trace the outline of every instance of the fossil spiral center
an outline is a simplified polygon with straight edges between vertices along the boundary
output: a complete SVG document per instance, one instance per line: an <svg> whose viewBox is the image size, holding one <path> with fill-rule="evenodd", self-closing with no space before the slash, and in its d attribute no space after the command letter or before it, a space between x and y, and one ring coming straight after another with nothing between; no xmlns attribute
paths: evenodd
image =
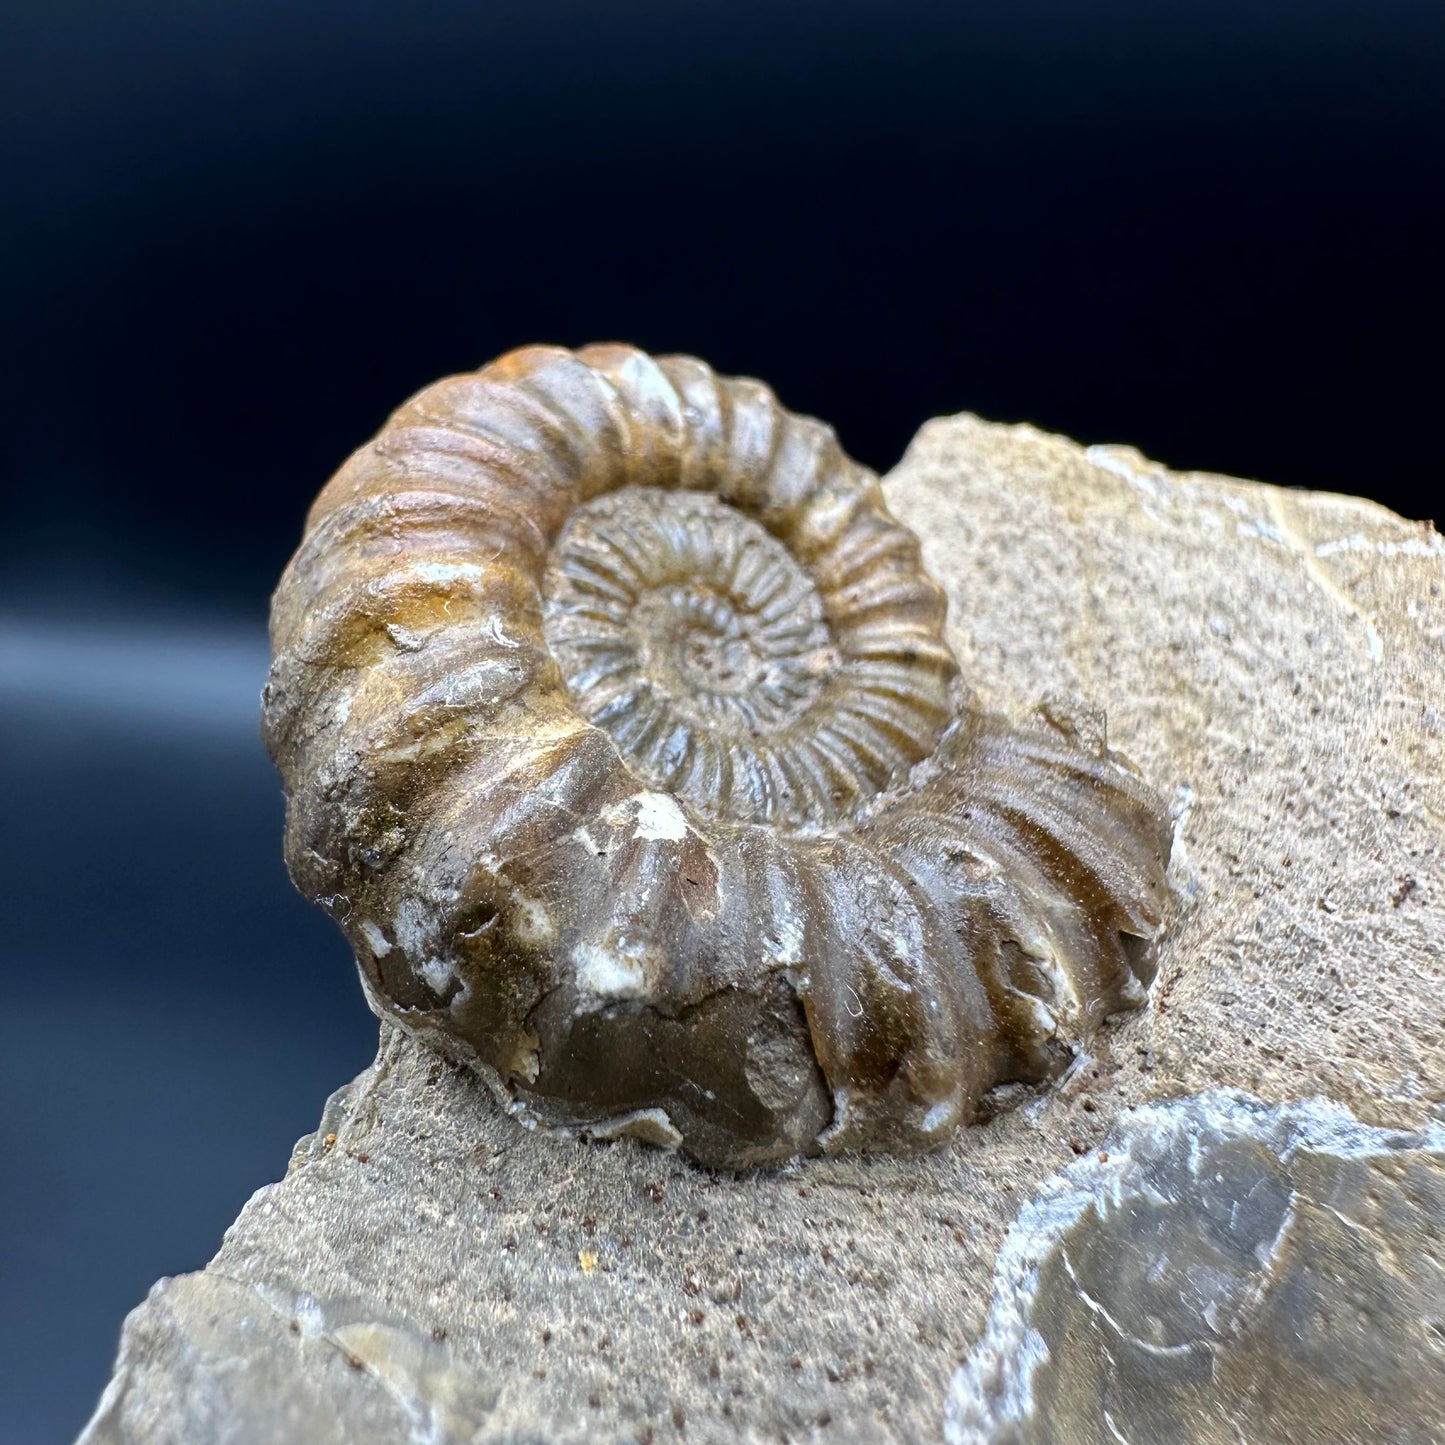
<svg viewBox="0 0 1445 1445"><path fill-rule="evenodd" d="M788 759L839 659L813 581L789 550L760 524L710 494L629 487L579 506L552 549L544 584L544 623L548 644L583 715L608 731L633 768L655 786L678 793L709 814L748 820L805 814L805 786Z"/></svg>
<svg viewBox="0 0 1445 1445"><path fill-rule="evenodd" d="M632 631L655 679L684 706L693 699L704 707L742 697L767 680L767 656L753 636L753 618L739 610L736 599L709 586L683 583L664 587L641 596L632 619Z"/></svg>

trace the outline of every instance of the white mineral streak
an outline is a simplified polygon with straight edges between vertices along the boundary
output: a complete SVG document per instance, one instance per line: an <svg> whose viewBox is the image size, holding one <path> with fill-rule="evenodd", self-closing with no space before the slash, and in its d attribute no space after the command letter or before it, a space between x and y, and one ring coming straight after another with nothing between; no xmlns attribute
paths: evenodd
<svg viewBox="0 0 1445 1445"><path fill-rule="evenodd" d="M550 911L544 902L518 890L513 892L513 931L520 942L539 948L548 948L556 940L556 923Z"/></svg>
<svg viewBox="0 0 1445 1445"><path fill-rule="evenodd" d="M500 618L495 616L489 618L484 629L488 637L499 646L509 649L518 649L521 644L515 639L507 635Z"/></svg>
<svg viewBox="0 0 1445 1445"><path fill-rule="evenodd" d="M572 952L578 988L603 1000L616 1000L638 998L645 995L647 983L643 953L623 939L613 939L608 946L586 941L578 944Z"/></svg>
<svg viewBox="0 0 1445 1445"><path fill-rule="evenodd" d="M788 907L775 914L775 927L767 942L775 960L786 967L794 967L801 962L804 937L802 920Z"/></svg>
<svg viewBox="0 0 1445 1445"><path fill-rule="evenodd" d="M959 1109L959 1100L957 1096L952 1096L948 1099L939 1101L928 1110L922 1122L924 1132L935 1133L951 1127Z"/></svg>
<svg viewBox="0 0 1445 1445"><path fill-rule="evenodd" d="M392 934L398 947L410 960L419 961L426 959L434 947L429 922L429 910L425 901L416 897L407 897L400 904L392 921Z"/></svg>
<svg viewBox="0 0 1445 1445"><path fill-rule="evenodd" d="M587 1133L595 1140L614 1140L626 1137L635 1138L654 1147L674 1150L682 1143L682 1136L673 1124L666 1111L661 1108L649 1108L634 1111L610 1120L588 1126Z"/></svg>
<svg viewBox="0 0 1445 1445"><path fill-rule="evenodd" d="M381 928L376 923L369 919L363 919L359 925L361 931L376 957L381 958L390 952L392 945Z"/></svg>
<svg viewBox="0 0 1445 1445"><path fill-rule="evenodd" d="M686 836L690 828L681 807L671 795L653 791L646 791L603 811L603 820L621 827L630 819L635 838L646 841L682 841Z"/></svg>
<svg viewBox="0 0 1445 1445"><path fill-rule="evenodd" d="M456 975L452 965L448 960L433 956L427 958L417 966L417 971L432 990L439 995L444 994Z"/></svg>
<svg viewBox="0 0 1445 1445"><path fill-rule="evenodd" d="M1025 1202L1084 1151L1088 1169L1137 1107L1230 1084L1271 1103L1319 1095L1347 1103L1360 1124L1319 1106L1308 1127L1340 1153L1368 1144L1367 1127L1420 1128L1445 1071L1439 1016L1445 941L1445 671L1445 549L1436 533L1365 502L1169 471L1126 447L1084 450L1058 437L963 416L929 422L884 488L892 509L922 537L926 565L949 591L949 636L969 681L991 708L1022 713L1047 694L1082 696L1107 708L1110 740L1165 792L1179 788L1173 903L1150 1007L1101 1031L1063 1084L924 1158L837 1158L739 1176L701 1170L672 1154L517 1127L469 1072L440 1069L425 1046L385 1030L377 1064L334 1101L289 1175L248 1203L207 1270L162 1282L128 1320L114 1377L84 1445L218 1445L300 1439L311 1445L395 1445L437 1425L439 1441L654 1440L931 1442L965 1430L957 1364L993 1348L992 1408L1019 1420L1050 1367L1037 1329L991 1310L997 1250ZM643 987L644 963L603 940L575 962L599 1006ZM619 829L660 851L685 841L670 811L633 804ZM802 921L775 911L769 948L781 962L796 956ZM409 958L420 958L401 919L376 921ZM1076 1215L1068 1196L1043 1196L1030 1217ZM578 823L579 861L610 844ZM849 1117L845 1088L836 1092L834 1129Z"/></svg>
<svg viewBox="0 0 1445 1445"><path fill-rule="evenodd" d="M421 560L412 564L408 570L423 581L438 584L442 584L458 580L479 581L486 575L484 570L480 565L472 563L456 563Z"/></svg>

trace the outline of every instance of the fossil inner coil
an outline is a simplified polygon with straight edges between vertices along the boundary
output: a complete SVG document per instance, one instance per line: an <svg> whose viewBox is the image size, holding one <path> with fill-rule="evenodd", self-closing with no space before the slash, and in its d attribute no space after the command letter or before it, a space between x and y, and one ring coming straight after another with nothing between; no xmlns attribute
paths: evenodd
<svg viewBox="0 0 1445 1445"><path fill-rule="evenodd" d="M544 585L547 642L583 715L608 732L632 767L657 789L678 794L703 814L742 822L801 821L857 804L857 779L887 776L906 761L877 740L866 750L831 726L833 695L849 685L848 671L828 625L817 588L803 566L762 525L711 495L630 487L587 503L575 511L551 552Z"/></svg>

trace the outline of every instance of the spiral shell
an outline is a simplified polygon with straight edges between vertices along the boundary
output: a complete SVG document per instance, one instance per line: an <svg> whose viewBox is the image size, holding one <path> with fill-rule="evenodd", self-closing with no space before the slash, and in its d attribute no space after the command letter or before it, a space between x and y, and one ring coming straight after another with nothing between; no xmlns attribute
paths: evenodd
<svg viewBox="0 0 1445 1445"><path fill-rule="evenodd" d="M1144 1002L1165 891L1169 830L1157 797L1101 743L1039 715L1017 726L978 710L943 639L944 595L922 569L917 540L887 513L876 478L843 454L828 426L787 413L758 381L719 377L698 360L607 344L575 352L532 346L421 391L322 490L274 600L264 733L288 792L287 862L298 889L330 911L353 946L372 1007L477 1068L526 1117L679 1144L701 1162L738 1167L820 1150L936 1148L997 1083L1048 1078L1105 1014Z"/></svg>

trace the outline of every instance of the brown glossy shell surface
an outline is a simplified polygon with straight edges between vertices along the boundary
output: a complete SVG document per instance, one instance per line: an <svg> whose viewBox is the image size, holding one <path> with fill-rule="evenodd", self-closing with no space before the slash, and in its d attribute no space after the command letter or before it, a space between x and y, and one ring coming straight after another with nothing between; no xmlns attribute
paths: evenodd
<svg viewBox="0 0 1445 1445"><path fill-rule="evenodd" d="M937 1148L994 1085L1055 1074L1105 1014L1143 1003L1164 899L1170 830L1159 800L1099 739L1038 716L1017 725L978 710L943 639L943 593L923 572L916 539L887 513L875 476L846 457L826 425L787 413L758 381L719 377L698 360L602 346L524 349L420 392L323 489L274 600L264 732L288 793L287 860L293 879L347 934L374 1009L479 1069L521 1117L678 1144L701 1162L739 1167L821 1150Z"/></svg>

